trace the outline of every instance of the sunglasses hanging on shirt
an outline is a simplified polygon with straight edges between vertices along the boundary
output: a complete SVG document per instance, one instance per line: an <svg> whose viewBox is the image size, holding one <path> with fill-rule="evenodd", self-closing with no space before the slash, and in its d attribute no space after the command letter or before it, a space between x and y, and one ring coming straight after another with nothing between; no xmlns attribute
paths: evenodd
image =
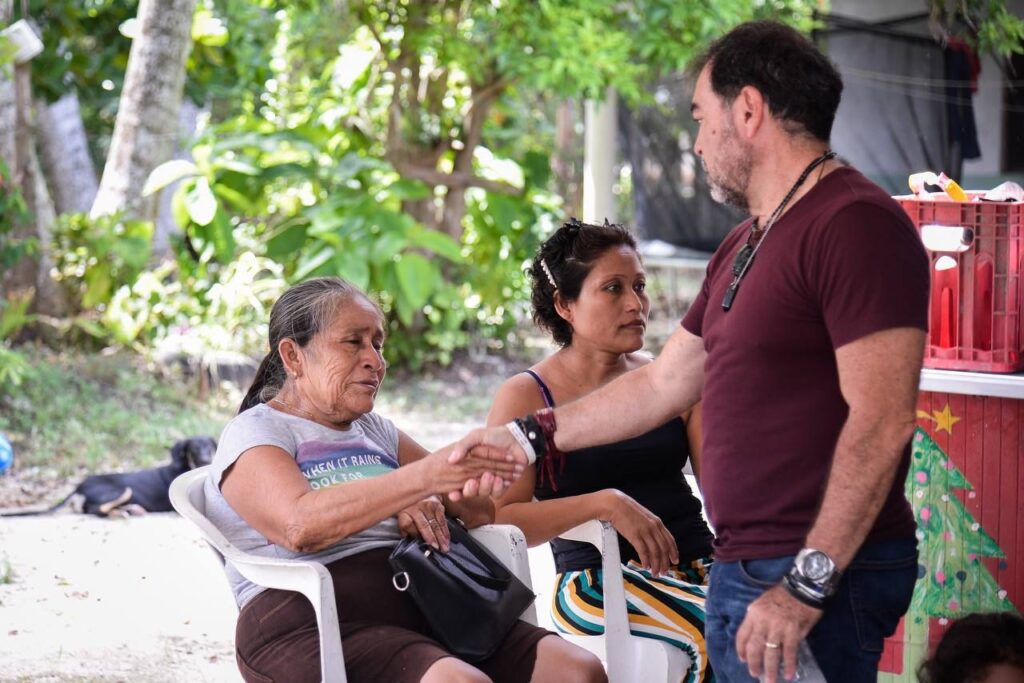
<svg viewBox="0 0 1024 683"><path fill-rule="evenodd" d="M759 229L757 218L753 220L747 242L743 246L738 252L732 266L733 278L726 292L721 305L723 311L730 311L741 282L768 233L774 225L789 202L815 168L836 156L835 152L827 151L812 161L804 170L789 191L769 217L763 229Z"/></svg>

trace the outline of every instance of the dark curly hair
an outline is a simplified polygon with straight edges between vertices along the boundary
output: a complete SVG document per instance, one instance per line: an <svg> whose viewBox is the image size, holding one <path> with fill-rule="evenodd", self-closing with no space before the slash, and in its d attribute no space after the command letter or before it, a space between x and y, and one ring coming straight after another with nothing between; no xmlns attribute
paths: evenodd
<svg viewBox="0 0 1024 683"><path fill-rule="evenodd" d="M991 665L1005 664L1017 667L1024 671L1024 618L1014 613L999 613L971 614L955 622L944 635L931 658L924 662L918 670L918 679L923 683L971 683L984 680Z"/></svg>
<svg viewBox="0 0 1024 683"><path fill-rule="evenodd" d="M531 266L527 271L532 281L531 301L535 323L550 332L555 342L564 347L571 343L573 334L572 326L559 315L555 307L554 295L557 288L563 303L575 301L579 296L583 282L592 269L596 260L609 249L625 245L637 251L636 241L625 227L607 222L603 225L587 224L572 218L541 245Z"/></svg>
<svg viewBox="0 0 1024 683"><path fill-rule="evenodd" d="M828 142L843 88L841 76L833 65L810 40L791 27L772 21L757 21L742 24L712 43L705 52L691 63L688 70L695 77L705 66L710 65L710 83L713 91L730 105L745 86L752 86L762 94L770 112L777 118L792 125L786 128L792 133L806 133L821 141Z"/></svg>

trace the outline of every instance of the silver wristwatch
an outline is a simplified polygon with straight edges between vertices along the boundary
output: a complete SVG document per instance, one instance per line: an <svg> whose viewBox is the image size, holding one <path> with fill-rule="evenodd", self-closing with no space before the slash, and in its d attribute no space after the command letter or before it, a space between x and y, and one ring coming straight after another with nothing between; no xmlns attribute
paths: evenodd
<svg viewBox="0 0 1024 683"><path fill-rule="evenodd" d="M790 593L799 600L813 607L822 608L826 602L836 591L841 575L835 563L825 552L811 548L804 548L797 554L792 567L782 583Z"/></svg>

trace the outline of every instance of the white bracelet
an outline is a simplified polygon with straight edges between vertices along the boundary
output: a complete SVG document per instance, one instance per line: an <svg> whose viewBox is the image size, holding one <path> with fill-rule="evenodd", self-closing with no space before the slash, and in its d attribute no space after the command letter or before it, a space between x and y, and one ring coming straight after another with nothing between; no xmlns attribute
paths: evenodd
<svg viewBox="0 0 1024 683"><path fill-rule="evenodd" d="M526 435L521 428L515 421L504 424L517 442L527 457L528 464L532 465L536 462L537 456L533 447Z"/></svg>

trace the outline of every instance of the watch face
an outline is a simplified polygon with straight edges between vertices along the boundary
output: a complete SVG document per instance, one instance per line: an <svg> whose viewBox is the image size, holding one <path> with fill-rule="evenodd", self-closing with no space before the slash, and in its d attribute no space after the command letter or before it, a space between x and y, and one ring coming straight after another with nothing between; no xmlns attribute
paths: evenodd
<svg viewBox="0 0 1024 683"><path fill-rule="evenodd" d="M801 572L809 579L813 581L821 581L829 577L834 572L834 566L832 561L826 554L819 551L814 551L807 554L803 559L801 566Z"/></svg>

